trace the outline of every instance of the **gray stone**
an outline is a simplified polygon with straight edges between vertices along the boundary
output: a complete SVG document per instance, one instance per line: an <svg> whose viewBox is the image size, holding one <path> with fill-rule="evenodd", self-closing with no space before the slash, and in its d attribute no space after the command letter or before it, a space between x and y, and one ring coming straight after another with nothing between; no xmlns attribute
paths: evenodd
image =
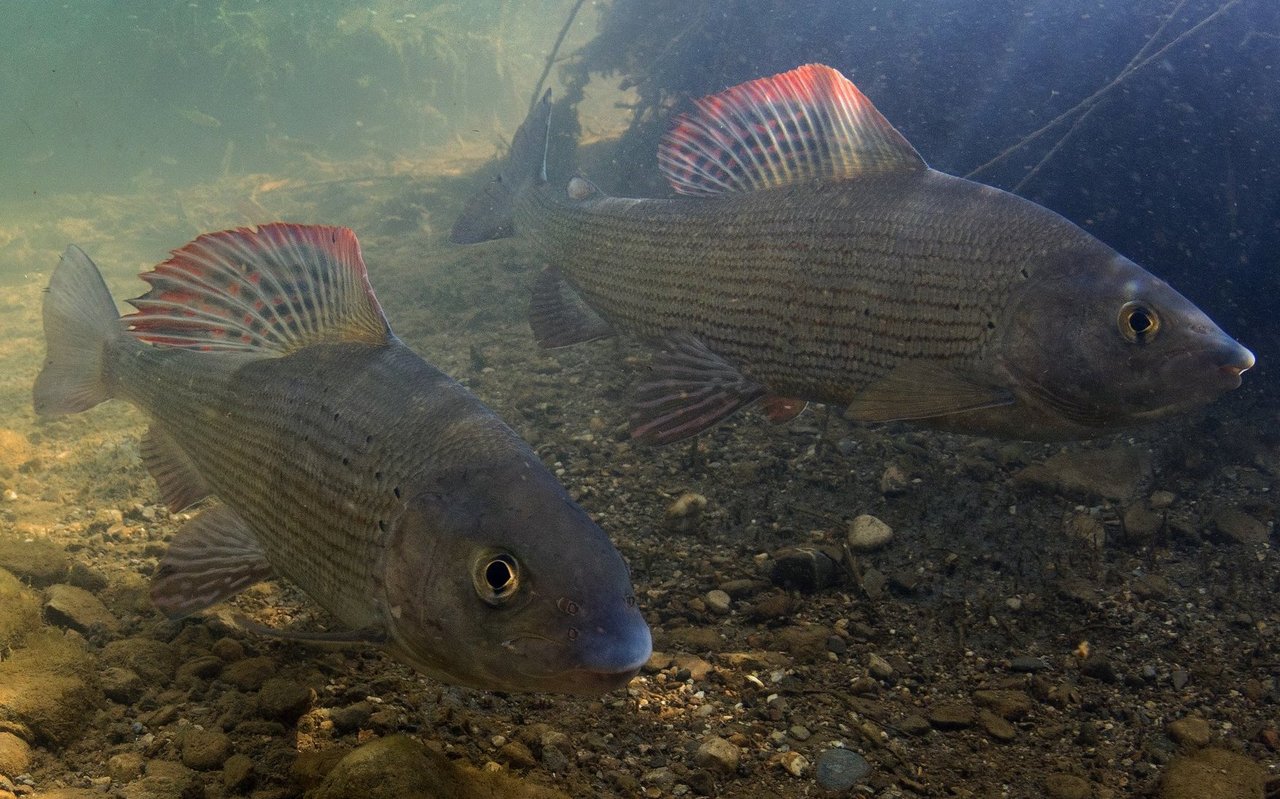
<svg viewBox="0 0 1280 799"><path fill-rule="evenodd" d="M873 552L888 545L893 540L893 530L889 525L878 518L868 514L863 514L856 517L850 524L846 538L846 542L853 551L863 553Z"/></svg>
<svg viewBox="0 0 1280 799"><path fill-rule="evenodd" d="M718 589L714 589L706 593L705 599L708 609L712 612L718 615L725 615L729 613L731 609L731 599L728 593Z"/></svg>
<svg viewBox="0 0 1280 799"><path fill-rule="evenodd" d="M825 751L819 756L816 765L816 780L823 789L837 792L846 791L866 778L870 774L871 766L862 755L843 748L833 748Z"/></svg>
<svg viewBox="0 0 1280 799"><path fill-rule="evenodd" d="M723 738L716 736L709 736L702 741L694 756L694 761L698 765L727 776L735 774L740 764L741 752L739 747Z"/></svg>
<svg viewBox="0 0 1280 799"><path fill-rule="evenodd" d="M1023 673L1034 673L1048 670L1050 666L1043 658L1025 655L1013 657L1010 661L1010 670Z"/></svg>
<svg viewBox="0 0 1280 799"><path fill-rule="evenodd" d="M784 588L795 589L806 592L818 591L829 587L839 582L842 573L839 565L842 555L834 550L829 552L822 547L803 546L778 551L774 554L770 571L770 578L775 584Z"/></svg>

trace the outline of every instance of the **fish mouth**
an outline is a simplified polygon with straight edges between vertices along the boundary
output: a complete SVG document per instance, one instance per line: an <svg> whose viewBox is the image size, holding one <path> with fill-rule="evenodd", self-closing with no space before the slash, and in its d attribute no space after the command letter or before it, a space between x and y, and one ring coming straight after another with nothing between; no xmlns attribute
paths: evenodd
<svg viewBox="0 0 1280 799"><path fill-rule="evenodd" d="M642 622L638 626L613 634L583 635L569 643L539 634L526 635L503 642L502 647L513 654L511 664L519 678L518 682L534 686L533 690L588 696L598 696L625 687L652 655L652 639L647 625ZM542 664L542 668L528 668L536 664Z"/></svg>

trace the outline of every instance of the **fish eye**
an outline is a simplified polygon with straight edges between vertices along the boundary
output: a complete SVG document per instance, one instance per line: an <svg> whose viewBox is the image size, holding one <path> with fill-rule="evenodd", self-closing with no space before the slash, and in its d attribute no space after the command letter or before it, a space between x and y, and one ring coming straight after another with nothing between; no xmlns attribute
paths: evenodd
<svg viewBox="0 0 1280 799"><path fill-rule="evenodd" d="M482 600L493 606L501 605L514 596L519 587L520 576L518 563L515 558L506 553L489 553L478 559L475 573L473 579L476 591Z"/></svg>
<svg viewBox="0 0 1280 799"><path fill-rule="evenodd" d="M1139 301L1130 301L1121 306L1118 318L1119 330L1126 340L1136 343L1146 343L1154 337L1160 328L1160 317L1153 308Z"/></svg>

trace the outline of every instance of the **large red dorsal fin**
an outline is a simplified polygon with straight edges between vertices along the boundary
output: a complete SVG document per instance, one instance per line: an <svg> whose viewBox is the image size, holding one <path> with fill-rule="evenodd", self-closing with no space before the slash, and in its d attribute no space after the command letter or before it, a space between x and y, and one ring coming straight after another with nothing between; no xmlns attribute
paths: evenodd
<svg viewBox="0 0 1280 799"><path fill-rule="evenodd" d="M728 192L744 192L805 181L850 178L863 173L927 168L920 155L849 80L828 65L810 64L770 77L753 80L696 101L696 110L680 116L661 142L658 155L661 170L677 193L706 196Z"/></svg>
<svg viewBox="0 0 1280 799"><path fill-rule="evenodd" d="M256 351L282 355L313 343L343 341L386 342L391 332L370 285L356 236L349 228L278 223L205 234L172 253L171 258L140 277L152 286L144 296L129 301L138 311L125 317L132 335L153 344L214 351Z"/></svg>

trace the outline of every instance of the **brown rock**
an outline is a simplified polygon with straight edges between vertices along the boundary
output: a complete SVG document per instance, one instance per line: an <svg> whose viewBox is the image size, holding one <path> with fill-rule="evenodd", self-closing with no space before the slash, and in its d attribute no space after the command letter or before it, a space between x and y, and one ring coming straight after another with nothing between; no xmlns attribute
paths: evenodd
<svg viewBox="0 0 1280 799"><path fill-rule="evenodd" d="M982 727L993 739L1004 742L1015 740L1017 733L1016 728L1003 718L986 709L979 711L978 722Z"/></svg>
<svg viewBox="0 0 1280 799"><path fill-rule="evenodd" d="M1265 544L1269 538L1269 532L1266 524L1236 508L1227 507L1219 510L1214 514L1213 521L1214 527L1218 534L1232 543L1247 545L1258 545Z"/></svg>
<svg viewBox="0 0 1280 799"><path fill-rule="evenodd" d="M11 572L0 568L0 651L17 646L25 636L38 628L41 624L39 599L30 591Z"/></svg>
<svg viewBox="0 0 1280 799"><path fill-rule="evenodd" d="M1176 757L1169 764L1161 781L1159 799L1262 799L1267 775L1266 769L1248 758L1223 749L1206 748L1189 755Z"/></svg>
<svg viewBox="0 0 1280 799"><path fill-rule="evenodd" d="M258 694L257 703L259 713L265 718L277 720L287 724L296 721L309 707L314 698L314 691L289 679L275 677L265 681Z"/></svg>
<svg viewBox="0 0 1280 799"><path fill-rule="evenodd" d="M63 550L51 542L39 539L30 541L6 538L0 538L0 567L5 569L39 587L50 585L64 578L71 570L71 562Z"/></svg>
<svg viewBox="0 0 1280 799"><path fill-rule="evenodd" d="M178 659L171 646L163 642L143 637L134 637L110 641L106 644L100 654L100 658L104 665L126 668L136 673L149 687L166 687L172 680Z"/></svg>
<svg viewBox="0 0 1280 799"><path fill-rule="evenodd" d="M1148 543L1153 541L1163 526L1164 520L1162 515L1152 510L1143 503L1139 502L1129 506L1125 511L1123 517L1123 527L1127 538L1134 543Z"/></svg>
<svg viewBox="0 0 1280 799"><path fill-rule="evenodd" d="M47 628L27 637L23 646L5 660L0 660L0 721L25 725L37 741L61 747L77 738L85 731L87 719L104 698L93 682L94 662L80 639L66 636L59 630Z"/></svg>
<svg viewBox="0 0 1280 799"><path fill-rule="evenodd" d="M27 742L9 732L0 732L0 774L13 778L28 771L30 764L30 747Z"/></svg>
<svg viewBox="0 0 1280 799"><path fill-rule="evenodd" d="M251 787L254 781L254 764L251 758L243 754L232 754L223 765L223 784L228 793L244 793Z"/></svg>
<svg viewBox="0 0 1280 799"><path fill-rule="evenodd" d="M147 763L144 776L126 785L123 790L124 799L173 799L202 796L201 782L197 773L180 763L162 760L152 760Z"/></svg>
<svg viewBox="0 0 1280 799"><path fill-rule="evenodd" d="M232 743L227 735L219 731L190 728L182 735L181 755L183 764L190 768L203 771L220 768L232 752Z"/></svg>
<svg viewBox="0 0 1280 799"><path fill-rule="evenodd" d="M265 656L247 658L229 664L223 671L219 678L244 691L258 691L267 679L275 674L278 667L273 659Z"/></svg>
<svg viewBox="0 0 1280 799"><path fill-rule="evenodd" d="M1026 692L1018 690L979 690L974 692L974 699L977 704L988 709L1001 718L1013 721L1021 720L1029 715L1035 707L1035 702Z"/></svg>
<svg viewBox="0 0 1280 799"><path fill-rule="evenodd" d="M709 736L704 739L695 753L694 758L695 764L725 776L730 776L737 772L741 756L741 751L739 747L725 739L717 736Z"/></svg>
<svg viewBox="0 0 1280 799"><path fill-rule="evenodd" d="M1179 744L1191 748L1201 748L1206 746L1210 743L1212 736L1212 730L1208 722L1204 719L1192 716L1188 716L1169 723L1166 729L1170 737Z"/></svg>
<svg viewBox="0 0 1280 799"><path fill-rule="evenodd" d="M719 650L724 643L719 633L713 628L701 626L697 627L685 627L667 631L666 636L668 643L680 649L691 652L714 652Z"/></svg>
<svg viewBox="0 0 1280 799"><path fill-rule="evenodd" d="M1090 799L1093 795L1092 787L1088 781L1078 776L1064 773L1051 773L1045 776L1045 787L1047 799Z"/></svg>
<svg viewBox="0 0 1280 799"><path fill-rule="evenodd" d="M107 772L114 785L125 785L142 776L146 759L138 752L124 752L109 757L107 765Z"/></svg>
<svg viewBox="0 0 1280 799"><path fill-rule="evenodd" d="M964 702L940 702L931 707L928 714L928 721L935 728L941 730L951 730L967 728L974 723L976 713L972 705Z"/></svg>
<svg viewBox="0 0 1280 799"><path fill-rule="evenodd" d="M1106 449L1086 450L1070 449L1053 456L1044 462L1026 467L1013 476L1016 484L1043 489L1064 495L1091 498L1103 498L1124 501L1136 495L1139 486L1151 474L1151 459L1148 453L1136 447L1115 446Z"/></svg>

